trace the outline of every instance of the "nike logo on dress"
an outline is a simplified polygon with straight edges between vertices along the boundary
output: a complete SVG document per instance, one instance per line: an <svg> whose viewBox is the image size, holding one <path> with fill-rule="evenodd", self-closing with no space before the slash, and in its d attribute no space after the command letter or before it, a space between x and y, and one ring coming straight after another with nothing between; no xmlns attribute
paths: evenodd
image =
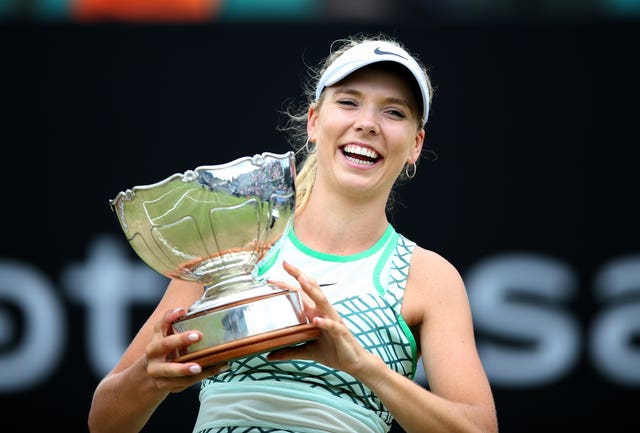
<svg viewBox="0 0 640 433"><path fill-rule="evenodd" d="M382 50L379 46L374 49L374 53L380 55L392 55L397 56L406 60L407 59L403 56L399 54L392 52Z"/></svg>

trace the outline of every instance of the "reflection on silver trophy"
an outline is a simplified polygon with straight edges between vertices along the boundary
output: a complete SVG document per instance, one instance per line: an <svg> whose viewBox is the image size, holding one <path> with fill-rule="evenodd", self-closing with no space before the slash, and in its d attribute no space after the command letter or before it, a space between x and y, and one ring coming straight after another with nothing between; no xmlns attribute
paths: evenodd
<svg viewBox="0 0 640 433"><path fill-rule="evenodd" d="M173 326L176 332L198 329L203 333L203 339L190 347L176 361L192 361L208 365L307 341L318 337L320 331L309 323L304 313L299 292L284 290L269 284L257 275L258 263L274 259L285 234L292 224L295 205L295 162L293 152L279 154L265 153L239 158L226 164L205 166L171 176L160 182L120 192L110 203L130 244L141 259L154 270L168 277L202 283L205 292Z"/></svg>

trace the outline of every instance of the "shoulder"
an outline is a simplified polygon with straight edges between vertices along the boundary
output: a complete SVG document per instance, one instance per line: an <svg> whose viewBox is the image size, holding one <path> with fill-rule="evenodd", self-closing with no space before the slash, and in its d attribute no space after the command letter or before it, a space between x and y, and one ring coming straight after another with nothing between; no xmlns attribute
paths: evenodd
<svg viewBox="0 0 640 433"><path fill-rule="evenodd" d="M460 303L466 304L466 290L461 276L458 270L451 262L441 255L435 252L416 245L412 255L407 285L405 291L405 300L403 307L403 314L408 322L411 321L414 325L420 322L434 306L453 305Z"/></svg>
<svg viewBox="0 0 640 433"><path fill-rule="evenodd" d="M412 256L410 270L410 280L414 279L418 282L431 285L435 283L443 284L461 284L462 280L461 276L456 267L449 261L441 255L435 252L416 245Z"/></svg>

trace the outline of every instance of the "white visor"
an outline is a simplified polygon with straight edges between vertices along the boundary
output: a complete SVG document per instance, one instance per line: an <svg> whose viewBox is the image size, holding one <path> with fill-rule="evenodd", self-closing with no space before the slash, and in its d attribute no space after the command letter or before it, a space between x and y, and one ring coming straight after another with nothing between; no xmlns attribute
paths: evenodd
<svg viewBox="0 0 640 433"><path fill-rule="evenodd" d="M349 49L339 56L324 72L321 76L318 82L315 96L317 101L325 88L335 84L353 72L363 67L374 63L386 61L398 63L406 67L416 79L422 95L422 105L424 117L424 124L426 124L429 112L429 89L426 75L414 58L405 50L392 43L384 41L367 41L359 44Z"/></svg>

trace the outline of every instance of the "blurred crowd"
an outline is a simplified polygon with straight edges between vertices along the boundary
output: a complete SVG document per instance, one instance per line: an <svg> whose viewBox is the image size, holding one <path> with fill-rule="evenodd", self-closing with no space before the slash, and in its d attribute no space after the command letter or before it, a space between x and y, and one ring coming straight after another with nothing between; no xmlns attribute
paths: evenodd
<svg viewBox="0 0 640 433"><path fill-rule="evenodd" d="M640 0L397 0L393 1L383 0L0 0L0 20L63 21L81 22L94 21L160 21L183 22L232 21L324 21L357 20L383 22L393 20L447 19L468 20L497 19L635 19L640 18Z"/></svg>

